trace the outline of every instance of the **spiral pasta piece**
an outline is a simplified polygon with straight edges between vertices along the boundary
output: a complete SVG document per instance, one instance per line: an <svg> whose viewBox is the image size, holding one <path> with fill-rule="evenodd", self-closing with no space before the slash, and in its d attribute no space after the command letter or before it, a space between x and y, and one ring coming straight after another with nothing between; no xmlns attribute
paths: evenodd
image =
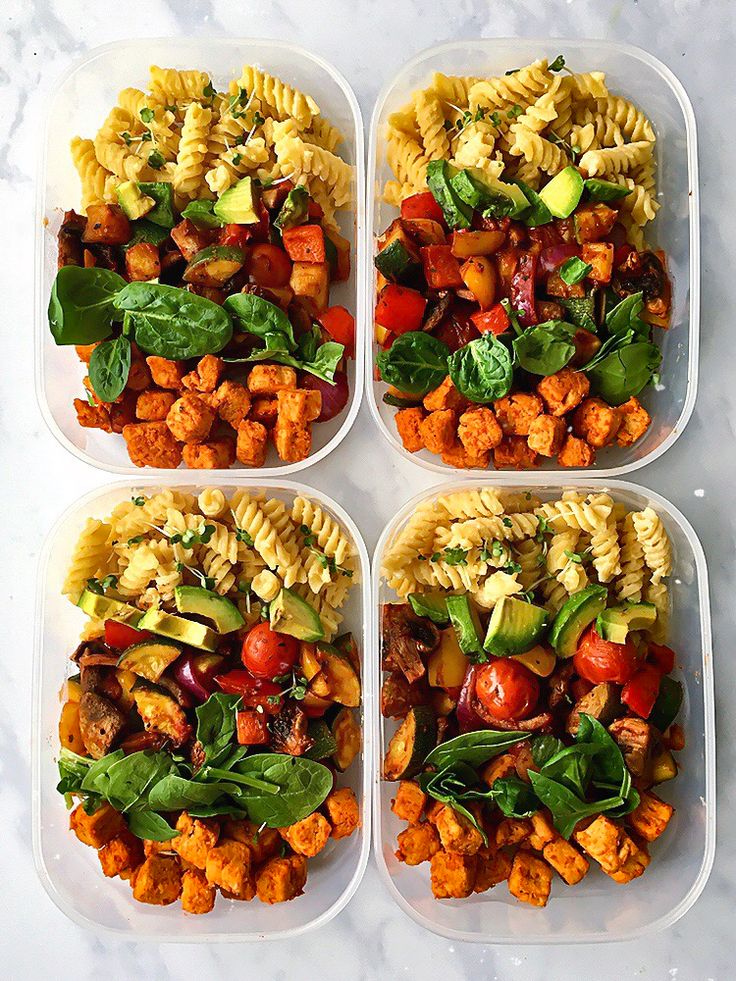
<svg viewBox="0 0 736 981"><path fill-rule="evenodd" d="M633 513L632 520L637 539L642 547L645 564L651 571L651 581L653 585L657 584L665 577L670 575L672 567L672 555L670 541L661 519L651 507L647 507L642 511Z"/></svg>
<svg viewBox="0 0 736 981"><path fill-rule="evenodd" d="M583 154L579 161L580 169L589 177L604 175L613 176L630 171L634 167L644 163L652 156L652 143L645 141L639 141L618 146L593 150L589 150Z"/></svg>
<svg viewBox="0 0 736 981"><path fill-rule="evenodd" d="M135 597L144 592L149 583L153 581L159 566L159 559L156 553L147 542L130 548L128 563L118 580L118 591L125 597Z"/></svg>
<svg viewBox="0 0 736 981"><path fill-rule="evenodd" d="M82 190L81 209L85 213L89 205L99 204L105 202L105 185L109 172L97 161L94 142L77 136L73 138L70 145L72 160L81 180Z"/></svg>
<svg viewBox="0 0 736 981"><path fill-rule="evenodd" d="M67 574L62 587L62 593L70 598L73 603L77 602L89 579L106 575L110 554L108 543L110 525L96 519L88 518L73 551Z"/></svg>
<svg viewBox="0 0 736 981"><path fill-rule="evenodd" d="M567 165L567 157L565 153L560 147L534 132L524 127L515 129L513 136L514 140L509 153L515 156L523 156L527 163L549 174L557 173Z"/></svg>
<svg viewBox="0 0 736 981"><path fill-rule="evenodd" d="M152 175L145 159L136 155L130 148L130 132L134 127L134 119L128 111L115 107L110 113L94 139L95 154L99 164L122 180L143 180Z"/></svg>
<svg viewBox="0 0 736 981"><path fill-rule="evenodd" d="M410 184L414 190L420 190L426 186L426 175L429 159L425 154L423 148L419 142L402 134L391 132L387 142L387 158L389 165L400 182Z"/></svg>
<svg viewBox="0 0 736 981"><path fill-rule="evenodd" d="M470 590L473 600L481 609L490 610L504 597L516 595L522 591L522 585L518 580L516 574L511 574L501 571L497 571L485 579L478 586Z"/></svg>
<svg viewBox="0 0 736 981"><path fill-rule="evenodd" d="M436 503L441 510L439 515L441 519L445 514L451 519L462 518L491 517L503 514L508 508L497 491L491 488L482 488L477 490L456 492L438 497Z"/></svg>
<svg viewBox="0 0 736 981"><path fill-rule="evenodd" d="M429 159L438 160L449 156L450 146L445 124L445 119L441 103L435 93L431 91L423 90L417 93L414 100L416 119L423 145L425 154Z"/></svg>
<svg viewBox="0 0 736 981"><path fill-rule="evenodd" d="M441 99L450 104L463 108L469 105L469 93L472 87L482 80L478 77L466 76L448 76L436 71L432 78L432 89Z"/></svg>
<svg viewBox="0 0 736 981"><path fill-rule="evenodd" d="M174 190L180 197L191 200L200 196L211 197L211 193L204 181L208 151L208 136L212 118L212 110L193 101L186 110L173 178Z"/></svg>
<svg viewBox="0 0 736 981"><path fill-rule="evenodd" d="M233 510L236 526L248 534L256 550L262 557L269 568L276 571L281 575L290 562L290 555L268 517L262 509L261 504L244 491L239 491L233 499Z"/></svg>
<svg viewBox="0 0 736 981"><path fill-rule="evenodd" d="M546 502L535 509L535 514L544 518L554 531L560 531L566 528L575 529L592 534L605 525L611 515L612 505L606 502L587 503L574 500L562 500L554 502Z"/></svg>
<svg viewBox="0 0 736 981"><path fill-rule="evenodd" d="M608 583L621 573L619 538L615 520L611 520L604 526L592 534L590 543L593 565L601 583Z"/></svg>
<svg viewBox="0 0 736 981"><path fill-rule="evenodd" d="M508 105L520 105L524 108L529 105L545 91L549 84L552 76L547 67L547 59L540 59L507 76L480 80L471 87L468 94L470 107L501 108Z"/></svg>
<svg viewBox="0 0 736 981"><path fill-rule="evenodd" d="M164 69L154 65L150 69L149 87L153 99L163 105L170 105L180 102L186 102L205 99L211 83L210 77L207 73L195 70Z"/></svg>
<svg viewBox="0 0 736 981"><path fill-rule="evenodd" d="M341 565L353 552L352 544L338 523L318 505L306 498L296 496L292 510L292 519L297 525L306 527L315 538L317 543L325 555L334 559L337 565Z"/></svg>
<svg viewBox="0 0 736 981"><path fill-rule="evenodd" d="M619 126L627 140L632 142L645 141L653 143L657 139L650 122L642 112L631 102L621 97L609 96L605 98L597 98L595 103L597 111L601 114L608 117Z"/></svg>
<svg viewBox="0 0 736 981"><path fill-rule="evenodd" d="M633 513L627 513L620 525L620 557L621 573L614 586L618 600L636 603L641 601L646 577L646 569L643 550L633 523Z"/></svg>
<svg viewBox="0 0 736 981"><path fill-rule="evenodd" d="M220 517L227 512L228 508L227 504L227 500L223 491L218 488L205 488L198 496L197 501L199 509L204 516L214 518Z"/></svg>
<svg viewBox="0 0 736 981"><path fill-rule="evenodd" d="M256 97L270 108L273 115L278 119L293 118L301 129L306 129L311 125L313 117L320 115L320 109L312 98L274 76L260 70L253 66L245 66L237 83L249 93L254 92Z"/></svg>

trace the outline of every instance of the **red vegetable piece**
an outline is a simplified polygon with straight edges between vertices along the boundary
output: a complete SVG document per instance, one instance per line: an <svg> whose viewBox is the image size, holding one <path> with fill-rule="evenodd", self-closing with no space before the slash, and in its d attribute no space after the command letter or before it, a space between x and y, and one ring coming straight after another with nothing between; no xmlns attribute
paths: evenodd
<svg viewBox="0 0 736 981"><path fill-rule="evenodd" d="M658 695L662 676L661 672L655 665L645 664L636 671L631 678L624 686L621 695L621 701L629 707L635 713L645 719L649 717Z"/></svg>
<svg viewBox="0 0 736 981"><path fill-rule="evenodd" d="M434 198L430 191L417 193L404 199L401 204L401 215L402 219L409 219L426 218L440 223L445 227L444 217L443 213L439 205Z"/></svg>
<svg viewBox="0 0 736 981"><path fill-rule="evenodd" d="M539 698L539 684L534 674L520 662L505 658L494 658L490 663L482 666L476 677L476 697L493 717L505 722L515 722L529 717L534 710Z"/></svg>
<svg viewBox="0 0 736 981"><path fill-rule="evenodd" d="M538 323L534 290L537 265L537 256L529 252L522 252L519 256L518 264L511 280L510 291L510 297L513 308L519 312L519 321L522 326L527 327Z"/></svg>
<svg viewBox="0 0 736 981"><path fill-rule="evenodd" d="M244 248L246 244L252 237L253 231L253 226L232 223L226 225L220 230L219 237L219 244L232 247Z"/></svg>
<svg viewBox="0 0 736 981"><path fill-rule="evenodd" d="M605 682L625 684L632 676L640 663L635 649L631 643L619 644L602 639L592 624L581 637L574 658L574 667L577 674L594 685Z"/></svg>
<svg viewBox="0 0 736 981"><path fill-rule="evenodd" d="M432 245L422 247L420 250L424 274L429 287L439 289L450 289L464 286L460 271L460 267L457 258L453 255L451 247L447 245Z"/></svg>
<svg viewBox="0 0 736 981"><path fill-rule="evenodd" d="M235 669L223 675L217 675L214 680L221 690L227 693L241 695L245 708L256 708L260 705L265 712L271 715L276 715L281 709L283 701L281 696L282 690L280 686L274 682L266 679L256 678L246 669Z"/></svg>
<svg viewBox="0 0 736 981"><path fill-rule="evenodd" d="M302 388L320 391L322 397L321 410L316 422L325 422L331 420L343 410L348 402L350 393L348 379L346 373L342 371L336 371L334 375L334 385L313 375L304 373L300 383Z"/></svg>
<svg viewBox="0 0 736 981"><path fill-rule="evenodd" d="M263 745L269 743L269 734L267 726L267 719L265 713L252 709L236 712L237 741L241 745Z"/></svg>
<svg viewBox="0 0 736 981"><path fill-rule="evenodd" d="M427 301L418 291L394 284L387 284L380 293L376 307L375 318L377 323L396 334L420 330L423 319Z"/></svg>
<svg viewBox="0 0 736 981"><path fill-rule="evenodd" d="M322 263L326 262L326 254L324 233L320 225L299 225L284 230L281 235L284 248L290 259L295 262Z"/></svg>
<svg viewBox="0 0 736 981"><path fill-rule="evenodd" d="M105 621L105 645L116 650L123 650L136 643L149 639L153 635L149 632L144 630L139 630L125 623L110 619Z"/></svg>
<svg viewBox="0 0 736 981"><path fill-rule="evenodd" d="M257 678L273 679L290 671L297 659L299 651L298 643L295 638L272 630L268 621L263 621L249 631L243 642L241 656L243 663L250 673Z"/></svg>
<svg viewBox="0 0 736 981"><path fill-rule="evenodd" d="M320 313L317 318L320 324L335 341L344 345L348 356L354 356L355 324L352 314L343 306L335 305L328 308Z"/></svg>
<svg viewBox="0 0 736 981"><path fill-rule="evenodd" d="M648 646L648 660L663 674L669 674L674 669L675 659L675 652L669 647L650 642Z"/></svg>
<svg viewBox="0 0 736 981"><path fill-rule="evenodd" d="M280 247L267 243L259 243L252 246L247 254L246 269L251 279L259 286L267 288L280 288L289 284L292 268L292 264L287 254Z"/></svg>
<svg viewBox="0 0 736 981"><path fill-rule="evenodd" d="M510 320L508 315L502 304L496 304L487 311L479 311L471 315L471 319L478 331L482 334L491 333L497 336L501 334L510 327Z"/></svg>

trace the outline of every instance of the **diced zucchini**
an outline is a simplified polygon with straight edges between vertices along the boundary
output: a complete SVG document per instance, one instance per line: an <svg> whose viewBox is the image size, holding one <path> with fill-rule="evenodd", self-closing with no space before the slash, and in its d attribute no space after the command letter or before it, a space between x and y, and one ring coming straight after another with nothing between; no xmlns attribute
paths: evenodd
<svg viewBox="0 0 736 981"><path fill-rule="evenodd" d="M225 283L242 268L245 258L243 251L239 248L228 246L211 245L198 252L186 267L183 276L185 282L206 286L219 287Z"/></svg>
<svg viewBox="0 0 736 981"><path fill-rule="evenodd" d="M166 669L180 656L183 648L179 644L169 641L152 639L138 642L127 648L123 653L118 661L118 669L129 671L152 682L157 682Z"/></svg>
<svg viewBox="0 0 736 981"><path fill-rule="evenodd" d="M158 688L143 681L138 681L133 690L136 707L146 730L158 732L170 739L175 748L181 746L190 738L192 730L186 719L185 713L172 696Z"/></svg>
<svg viewBox="0 0 736 981"><path fill-rule="evenodd" d="M332 723L332 734L336 743L336 747L332 755L333 760L338 770L343 771L347 770L356 756L360 752L362 741L360 726L353 712L347 708L343 708L338 713Z"/></svg>
<svg viewBox="0 0 736 981"><path fill-rule="evenodd" d="M337 742L327 723L321 719L315 719L310 722L308 728L308 737L313 740L313 745L304 755L309 758L315 760L321 760L333 755L337 748Z"/></svg>
<svg viewBox="0 0 736 981"><path fill-rule="evenodd" d="M422 768L425 758L435 745L437 733L436 721L433 710L427 706L418 706L411 709L391 739L384 760L384 778L388 780L408 779L416 775Z"/></svg>

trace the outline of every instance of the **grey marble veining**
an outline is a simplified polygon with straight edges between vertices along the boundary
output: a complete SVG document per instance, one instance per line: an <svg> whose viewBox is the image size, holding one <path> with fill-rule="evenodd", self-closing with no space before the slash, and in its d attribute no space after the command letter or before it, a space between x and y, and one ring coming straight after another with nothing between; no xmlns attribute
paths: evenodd
<svg viewBox="0 0 736 981"><path fill-rule="evenodd" d="M602 979L638 978L701 981L736 977L733 937L736 779L736 699L732 677L733 648L735 427L733 289L736 253L733 225L736 203L731 155L736 148L732 70L736 6L729 0L527 0L519 2L388 0L241 2L226 0L132 0L112 5L80 0L6 0L0 15L0 208L5 231L1 264L3 361L1 376L0 451L4 481L0 582L5 614L0 672L0 825L3 835L0 887L2 975L14 978L184 978L234 976L332 981L361 978ZM45 91L70 60L93 46L124 36L213 35L279 37L296 41L333 62L353 84L366 120L382 83L404 60L427 46L451 38L505 35L607 37L641 45L666 62L687 86L696 111L700 138L703 250L702 357L699 401L686 433L662 459L632 477L668 496L691 520L703 541L710 568L715 634L719 755L719 849L712 877L696 906L667 933L618 946L566 948L495 948L451 943L424 932L394 906L371 863L356 897L329 927L289 943L243 947L145 946L97 936L71 924L50 902L35 876L30 847L30 689L35 563L42 538L59 512L78 495L107 479L73 459L48 433L34 403L32 337L32 252L35 155ZM304 479L336 497L351 511L372 549L382 526L399 503L435 481L431 475L391 456L364 408L351 434L327 461L304 473Z"/></svg>

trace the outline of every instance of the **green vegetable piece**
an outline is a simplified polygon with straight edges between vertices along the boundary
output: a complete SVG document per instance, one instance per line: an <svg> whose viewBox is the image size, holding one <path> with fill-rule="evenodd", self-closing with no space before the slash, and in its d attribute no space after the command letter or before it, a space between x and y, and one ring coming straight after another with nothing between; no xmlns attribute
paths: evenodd
<svg viewBox="0 0 736 981"><path fill-rule="evenodd" d="M386 404L398 408L410 408L415 407L420 404L417 400L408 399L397 396L392 393L387 391L382 395L382 401Z"/></svg>
<svg viewBox="0 0 736 981"><path fill-rule="evenodd" d="M594 316L595 310L595 305L593 293L589 293L584 297L560 298L558 300L565 309L567 313L569 322L573 324L575 327L585 329L593 333L597 333L597 327Z"/></svg>
<svg viewBox="0 0 736 981"><path fill-rule="evenodd" d="M155 208L156 204L155 200L141 191L138 184L134 181L125 181L118 186L116 191L119 204L125 215L132 221L141 218Z"/></svg>
<svg viewBox="0 0 736 981"><path fill-rule="evenodd" d="M255 777L278 787L276 794L244 789L239 799L247 809L250 820L259 825L264 824L268 827L284 827L295 823L310 815L323 803L333 786L332 772L324 765L314 760L274 753L264 753L246 757L234 767L235 774Z"/></svg>
<svg viewBox="0 0 736 981"><path fill-rule="evenodd" d="M584 187L584 181L579 171L573 166L568 166L552 178L539 193L539 197L554 217L564 219L573 213L581 198Z"/></svg>
<svg viewBox="0 0 736 981"><path fill-rule="evenodd" d="M506 817L525 818L530 817L540 809L539 801L529 785L517 777L510 776L495 779L492 788L493 794L492 798Z"/></svg>
<svg viewBox="0 0 736 981"><path fill-rule="evenodd" d="M233 246L211 245L199 251L189 262L183 274L185 282L225 285L229 279L241 269L245 261L245 255L242 249Z"/></svg>
<svg viewBox="0 0 736 981"><path fill-rule="evenodd" d="M569 658L575 654L580 636L593 620L605 609L608 593L604 586L591 584L571 596L557 613L550 630L549 641L560 658Z"/></svg>
<svg viewBox="0 0 736 981"><path fill-rule="evenodd" d="M111 340L104 341L96 346L92 352L89 364L89 379L96 395L104 402L114 402L123 391L127 383L131 365L132 355L131 344L127 337L121 336Z"/></svg>
<svg viewBox="0 0 736 981"><path fill-rule="evenodd" d="M296 343L291 323L287 315L281 308L257 295L239 293L226 298L224 308L236 318L238 329L264 339L274 335L283 335L283 348L290 352L295 349Z"/></svg>
<svg viewBox="0 0 736 981"><path fill-rule="evenodd" d="M460 199L475 210L481 211L486 217L509 217L514 218L523 213L531 204L519 186L495 180L490 181L479 171L472 169L464 169L451 178L451 185Z"/></svg>
<svg viewBox="0 0 736 981"><path fill-rule="evenodd" d="M138 182L138 188L143 194L154 200L156 206L146 214L147 219L153 223L167 229L173 228L175 221L175 217L173 197L173 185L168 182L159 181L155 182Z"/></svg>
<svg viewBox="0 0 736 981"><path fill-rule="evenodd" d="M378 352L377 363L383 381L409 395L421 397L440 385L448 373L449 347L428 333L420 332L406 332L396 339L389 350Z"/></svg>
<svg viewBox="0 0 736 981"><path fill-rule="evenodd" d="M214 212L214 202L207 200L194 200L189 203L181 213L182 217L189 220L198 228L220 228L225 223Z"/></svg>
<svg viewBox="0 0 736 981"><path fill-rule="evenodd" d="M214 214L225 223L244 224L255 224L260 220L257 211L257 201L255 189L251 177L247 176L241 179L237 184L225 191L214 205Z"/></svg>
<svg viewBox="0 0 736 981"><path fill-rule="evenodd" d="M513 597L505 596L495 605L489 622L484 644L485 650L495 655L503 657L523 653L531 649L540 639L547 625L547 611L542 608Z"/></svg>
<svg viewBox="0 0 736 981"><path fill-rule="evenodd" d="M385 248L374 257L374 265L385 278L395 282L404 282L412 278L417 272L419 268L418 264L402 242L397 238L389 243Z"/></svg>
<svg viewBox="0 0 736 981"><path fill-rule="evenodd" d="M216 692L203 704L196 707L195 712L197 720L196 738L203 748L207 762L211 764L215 762L222 763L222 754L228 752L236 731L236 712L241 704L241 696Z"/></svg>
<svg viewBox="0 0 736 981"><path fill-rule="evenodd" d="M618 200L629 195L633 192L626 187L618 184L597 178L587 178L584 183L585 190L592 201L599 201L608 202Z"/></svg>
<svg viewBox="0 0 736 981"><path fill-rule="evenodd" d="M446 607L461 650L471 661L478 662L487 660L483 649L482 630L478 614L465 594L455 596L449 594L446 598Z"/></svg>
<svg viewBox="0 0 736 981"><path fill-rule="evenodd" d="M435 714L429 706L417 706L410 709L403 721L390 740L384 759L384 776L386 780L410 779L421 770L427 756L435 745L437 732Z"/></svg>
<svg viewBox="0 0 736 981"><path fill-rule="evenodd" d="M683 684L668 676L661 678L659 693L649 716L648 721L661 732L665 732L675 720L681 708L684 696Z"/></svg>
<svg viewBox="0 0 736 981"><path fill-rule="evenodd" d="M114 619L135 626L143 615L142 611L124 602L99 594L88 589L84 589L76 605L90 617L94 619Z"/></svg>
<svg viewBox="0 0 736 981"><path fill-rule="evenodd" d="M632 603L621 606L608 608L600 613L596 620L596 631L604 640L619 644L624 644L630 630L650 629L656 621L657 615L657 608L652 603Z"/></svg>
<svg viewBox="0 0 736 981"><path fill-rule="evenodd" d="M298 186L289 191L274 222L274 226L281 231L305 223L308 217L309 192L302 186Z"/></svg>
<svg viewBox="0 0 736 981"><path fill-rule="evenodd" d="M564 838L569 839L577 823L584 818L602 813L623 805L623 799L617 795L604 800L587 803L583 801L575 794L562 784L530 769L529 776L534 791L542 804L551 811L555 828Z"/></svg>
<svg viewBox="0 0 736 981"><path fill-rule="evenodd" d="M49 327L57 345L86 345L105 339L112 332L112 323L117 317L115 306L116 297L127 284L123 278L111 270L96 267L86 268L71 265L63 267L58 271L52 288L48 311Z"/></svg>
<svg viewBox="0 0 736 981"><path fill-rule="evenodd" d="M530 203L529 209L520 215L519 219L525 223L530 228L537 227L548 223L553 220L553 216L549 209L538 193L533 189L521 181L514 181L519 186Z"/></svg>
<svg viewBox="0 0 736 981"><path fill-rule="evenodd" d="M158 682L165 670L181 655L183 648L178 642L147 639L132 645L124 651L118 661L118 668L130 671L152 682Z"/></svg>
<svg viewBox="0 0 736 981"><path fill-rule="evenodd" d="M132 224L132 234L130 240L122 247L126 250L141 242L152 244L159 247L169 238L169 230L153 223L146 219L139 219Z"/></svg>
<svg viewBox="0 0 736 981"><path fill-rule="evenodd" d="M319 616L313 607L291 590L283 587L276 599L272 601L269 607L269 614L271 629L277 632L286 634L306 642L315 642L321 640L324 636L324 630Z"/></svg>
<svg viewBox="0 0 736 981"><path fill-rule="evenodd" d="M616 406L623 404L632 396L638 395L651 380L661 363L661 351L651 342L633 342L610 353L587 371L593 392L611 405Z"/></svg>
<svg viewBox="0 0 736 981"><path fill-rule="evenodd" d="M417 782L424 793L449 806L455 811L464 816L479 832L485 845L489 842L484 828L479 822L475 814L467 807L465 803L493 797L493 790L477 790L478 776L473 768L461 763L435 772L428 771L420 774Z"/></svg>
<svg viewBox="0 0 736 981"><path fill-rule="evenodd" d="M219 352L229 341L232 335L232 323L228 312L216 303L180 288L151 283L133 282L128 284L115 296L114 305L117 310L129 313L138 346L147 353L174 360L191 358Z"/></svg>
<svg viewBox="0 0 736 981"><path fill-rule="evenodd" d="M649 326L640 316L644 306L643 292L630 295L614 305L605 315L605 326L609 334L624 337L629 331L633 331L637 340L648 340L650 332Z"/></svg>
<svg viewBox="0 0 736 981"><path fill-rule="evenodd" d="M149 609L138 623L138 629L147 630L205 651L212 652L216 650L219 638L215 632L203 624L155 609Z"/></svg>
<svg viewBox="0 0 736 981"><path fill-rule="evenodd" d="M573 339L576 329L573 325L560 321L548 321L530 328L513 340L514 352L520 366L530 373L547 376L555 373L569 363L576 351Z"/></svg>
<svg viewBox="0 0 736 981"><path fill-rule="evenodd" d="M338 747L337 741L329 727L325 721L321 719L314 719L309 723L308 730L308 736L313 740L313 744L309 750L304 754L307 758L314 760L321 760L331 756L337 751Z"/></svg>
<svg viewBox="0 0 736 981"><path fill-rule="evenodd" d="M583 280L592 271L592 265L584 262L578 256L573 256L567 260L560 266L559 273L561 279L568 285L573 285Z"/></svg>
<svg viewBox="0 0 736 981"><path fill-rule="evenodd" d="M214 623L216 630L221 634L229 633L239 629L244 625L244 620L240 612L233 602L213 591L197 586L182 585L175 588L174 593L175 604L179 612L196 615L210 620Z"/></svg>
<svg viewBox="0 0 736 981"><path fill-rule="evenodd" d="M529 733L522 732L489 730L485 729L459 735L433 748L426 757L423 763L441 769L461 763L477 768L514 745L529 738Z"/></svg>
<svg viewBox="0 0 736 981"><path fill-rule="evenodd" d="M510 391L513 379L512 361L507 347L490 332L471 342L450 355L447 363L450 376L454 385L463 396L475 403L488 404L506 395ZM440 384L441 378L436 384Z"/></svg>
<svg viewBox="0 0 736 981"><path fill-rule="evenodd" d="M442 210L445 220L450 228L470 228L472 219L473 210L458 195L450 182L457 172L450 166L446 160L431 160L427 168L427 184L430 191Z"/></svg>
<svg viewBox="0 0 736 981"><path fill-rule="evenodd" d="M177 834L176 830L160 815L151 810L144 808L136 808L129 812L127 816L128 827L132 834L141 839L156 841L168 841Z"/></svg>
<svg viewBox="0 0 736 981"><path fill-rule="evenodd" d="M417 616L426 617L441 626L447 626L450 620L445 593L439 591L435 592L409 594L408 599L413 611Z"/></svg>

